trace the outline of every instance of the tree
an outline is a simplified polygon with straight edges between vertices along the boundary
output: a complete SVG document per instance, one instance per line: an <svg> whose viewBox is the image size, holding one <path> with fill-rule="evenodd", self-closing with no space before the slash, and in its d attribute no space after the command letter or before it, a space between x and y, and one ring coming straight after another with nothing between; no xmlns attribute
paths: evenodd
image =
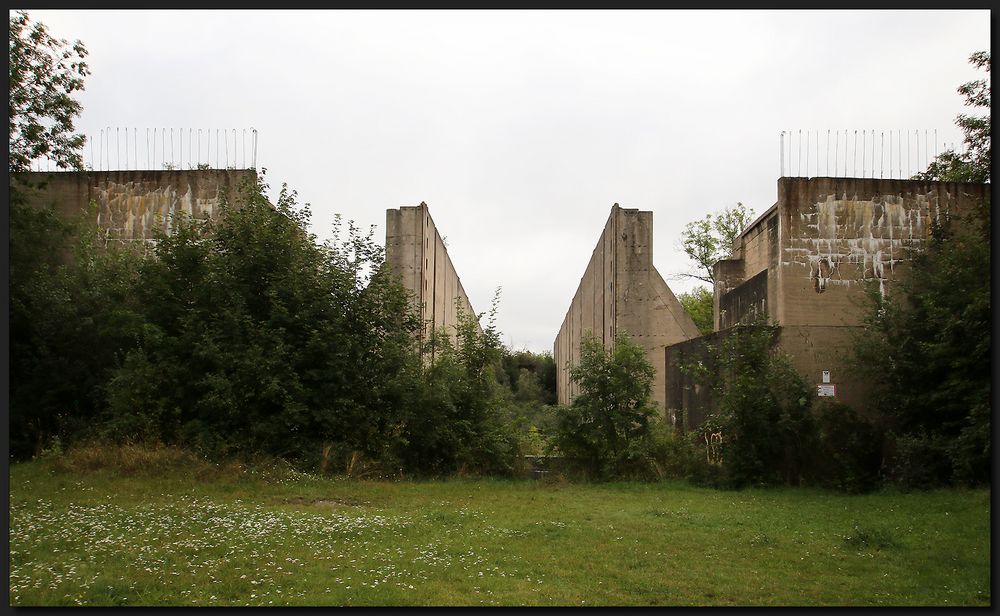
<svg viewBox="0 0 1000 616"><path fill-rule="evenodd" d="M709 387L716 404L716 411L708 416L700 429L704 432L721 432L723 436L722 463L726 483L733 487L780 483L797 484L811 472L811 452L815 450L815 428L810 411L815 394L792 365L788 357L775 348L778 330L775 326L756 324L736 326L730 329L714 343L707 344L707 360L687 360L682 363L681 369L692 374L699 383Z"/></svg>
<svg viewBox="0 0 1000 616"><path fill-rule="evenodd" d="M963 154L948 149L930 163L927 170L914 176L914 179L934 181L973 182L989 182L991 167L990 112L991 106L991 86L988 78L967 82L959 87L957 91L965 97L965 106L986 110L985 115L958 114L955 124L963 130L966 150ZM972 54L969 59L971 64L990 73L991 55L989 51L980 51Z"/></svg>
<svg viewBox="0 0 1000 616"><path fill-rule="evenodd" d="M515 351L504 348L502 363L507 382L516 398L522 401L532 400L541 404L552 405L556 404L555 369L555 363L551 352L536 353L526 350ZM521 387L522 382L526 384L528 391Z"/></svg>
<svg viewBox="0 0 1000 616"><path fill-rule="evenodd" d="M713 267L716 262L730 255L734 241L753 219L754 212L738 201L735 206L728 207L715 214L707 214L704 219L688 223L681 235L682 245L685 254L697 264L700 273L682 275L698 279L714 285Z"/></svg>
<svg viewBox="0 0 1000 616"><path fill-rule="evenodd" d="M883 296L874 285L868 290L869 306L863 327L854 344L857 367L875 378L873 407L897 439L898 451L893 471L899 481L922 487L952 482L985 483L990 481L991 439L991 311L990 208L986 202L964 216L936 221L926 250L914 257L909 277L898 281L890 294Z"/></svg>
<svg viewBox="0 0 1000 616"><path fill-rule="evenodd" d="M295 193L283 188L275 205L266 200L266 186L259 181L243 186L238 194L225 196L218 220L179 219L172 234L159 236L154 258L143 265L138 295L144 319L138 348L131 350L107 387L108 413L103 423L109 435L120 438L160 439L218 457L234 454L266 453L294 460L306 466L314 465L328 446L345 455L387 462L409 413L414 384L420 382L420 359L414 336L420 325L400 284L382 268L384 250L350 224L345 239L339 226L334 227L336 239L320 245L308 231L309 209L297 203Z"/></svg>
<svg viewBox="0 0 1000 616"><path fill-rule="evenodd" d="M714 300L713 293L705 287L699 286L688 292L680 293L677 298L688 315L692 318L702 335L714 332Z"/></svg>
<svg viewBox="0 0 1000 616"><path fill-rule="evenodd" d="M496 473L505 474L512 470L518 447L513 423L500 381L502 348L500 334L494 325L500 295L498 291L493 300L486 327L480 329L479 322L482 315L467 314L456 301L459 316L453 338L445 328L434 332L427 346L434 345L434 359L425 368L421 382L413 391L414 400L404 426L399 458L406 469L416 473L441 475L456 472Z"/></svg>
<svg viewBox="0 0 1000 616"><path fill-rule="evenodd" d="M626 335L620 334L616 339L613 349L607 350L599 339L591 335L582 339L580 363L570 371L570 378L579 385L581 391L569 408L560 408L555 441L559 450L579 463L595 478L619 477L629 473L641 462L643 440L650 435L650 420L656 413L655 404L650 401L651 388L655 372L644 351Z"/></svg>
<svg viewBox="0 0 1000 616"><path fill-rule="evenodd" d="M38 453L55 436L67 443L90 428L103 407L103 387L125 351L133 346L141 320L136 298L141 282L136 274L143 255L122 244L103 245L92 222L94 211L83 211L75 222L62 221L51 210L10 203L10 274L9 319L11 336L10 435L11 455L19 460Z"/></svg>
<svg viewBox="0 0 1000 616"><path fill-rule="evenodd" d="M78 151L85 143L85 135L74 133L74 120L80 113L82 105L71 96L84 88L84 79L90 72L84 59L88 52L79 40L70 45L65 40L52 37L44 24L37 22L30 26L30 19L25 11L19 11L10 17L10 65L9 132L10 172L28 171L32 162L46 156L62 169L82 169L82 159Z"/></svg>

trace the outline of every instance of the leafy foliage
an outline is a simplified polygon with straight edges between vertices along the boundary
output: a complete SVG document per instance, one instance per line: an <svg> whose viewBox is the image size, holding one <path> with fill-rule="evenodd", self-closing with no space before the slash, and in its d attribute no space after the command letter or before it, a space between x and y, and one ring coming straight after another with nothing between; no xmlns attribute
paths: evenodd
<svg viewBox="0 0 1000 616"><path fill-rule="evenodd" d="M419 327L404 290L383 267L382 249L350 224L344 240L339 220L334 231L338 240L319 245L308 231L309 209L297 205L294 193L283 187L275 206L266 201L262 184L244 186L234 199L225 199L219 221L175 220L173 233L159 235L154 257L143 264L139 294L145 318L139 347L128 353L123 367L109 383L107 429L118 438L156 438L194 448L212 456L261 452L303 461L315 460L327 440L371 458L381 459L391 446L385 441L402 420L408 391L399 387L414 383L421 368L413 336Z"/></svg>
<svg viewBox="0 0 1000 616"><path fill-rule="evenodd" d="M412 388L418 397L412 405L402 436L398 457L404 468L425 474L475 473L479 474L508 473L513 469L515 456L520 453L519 444L500 381L502 348L495 321L499 298L499 293L494 298L487 325L481 332L478 317L459 310L459 322L455 329L453 342L449 331L439 330L428 344L434 346L436 354L423 372L423 380Z"/></svg>
<svg viewBox="0 0 1000 616"><path fill-rule="evenodd" d="M61 221L52 210L30 207L13 198L10 204L10 279L9 312L11 338L10 433L11 456L21 458L37 453L53 438L70 438L88 427L103 405L100 388L120 360L121 350L130 346L139 326L135 290L140 282L136 274L142 255L121 244L102 245L90 221L93 211L82 211L77 221Z"/></svg>
<svg viewBox="0 0 1000 616"><path fill-rule="evenodd" d="M989 182L991 169L991 125L989 112L991 108L991 88L989 77L964 83L957 91L965 97L965 106L983 109L987 112L983 115L958 114L956 125L963 130L966 152L960 153L950 150L945 151L930 163L927 170L914 176L914 179L957 182ZM991 55L989 51L980 51L972 54L969 59L971 64L990 73Z"/></svg>
<svg viewBox="0 0 1000 616"><path fill-rule="evenodd" d="M843 403L820 399L814 406L820 446L817 468L820 479L825 485L848 493L869 492L881 484L882 456L884 437L882 428Z"/></svg>
<svg viewBox="0 0 1000 616"><path fill-rule="evenodd" d="M594 478L604 479L632 474L645 463L642 445L650 433L650 422L656 411L650 397L654 371L643 350L626 335L619 334L612 350L606 350L602 342L594 336L587 336L581 342L581 362L570 371L570 377L579 385L581 392L569 407L560 408L555 444L565 455L576 460Z"/></svg>
<svg viewBox="0 0 1000 616"><path fill-rule="evenodd" d="M265 196L266 186L260 179L223 198L218 219L198 220L178 215L148 254L99 242L92 211L84 213L78 226L63 224L52 211L12 204L12 454L19 459L38 453L51 442L77 443L94 437L119 443L142 442L179 446L214 459L267 455L294 461L298 466L361 474L510 473L531 435L518 406L538 403L544 392L534 375L519 379L517 394L504 386L500 336L494 325L498 297L484 331L476 315L463 314L456 329L433 336L434 355L419 347L417 334L422 328L410 295L384 260L384 249L352 225L334 224L335 239L321 244L308 232L309 212L285 186L273 206Z"/></svg>
<svg viewBox="0 0 1000 616"><path fill-rule="evenodd" d="M515 351L503 348L502 365L506 380L517 399L522 401L535 400L543 404L552 405L556 403L556 368L554 359L551 352L536 353L526 350Z"/></svg>
<svg viewBox="0 0 1000 616"><path fill-rule="evenodd" d="M714 300L713 293L707 287L699 286L690 291L678 294L677 298L686 312L692 318L702 336L714 332Z"/></svg>
<svg viewBox="0 0 1000 616"><path fill-rule="evenodd" d="M869 290L869 308L862 333L856 339L855 350L857 365L875 377L873 407L885 420L890 431L902 439L896 464L910 465L907 459L927 458L926 467L939 469L935 476L926 478L929 485L956 481L982 484L990 479L991 439L990 435L991 391L990 209L985 203L971 212L935 222L927 249L914 257L911 274L897 284L885 298L874 287ZM942 452L949 464L930 463L933 451Z"/></svg>
<svg viewBox="0 0 1000 616"><path fill-rule="evenodd" d="M687 256L694 262L702 273L684 275L714 284L713 264L730 255L733 242L753 219L754 212L738 201L735 206L728 207L715 214L707 214L704 219L688 223L681 235L682 248Z"/></svg>
<svg viewBox="0 0 1000 616"><path fill-rule="evenodd" d="M71 96L84 88L84 78L90 74L86 62L87 50L79 40L70 45L64 40L52 37L43 23L37 22L32 25L26 11L18 11L9 17L9 65L10 87L9 110L9 171L27 171L33 161L41 157L49 157L60 169L82 169L82 160L78 150L84 145L84 135L74 133L74 120L79 114L82 106Z"/></svg>
<svg viewBox="0 0 1000 616"><path fill-rule="evenodd" d="M710 387L717 404L717 412L709 416L700 431L722 432L724 440L722 450L723 482L733 487L782 483L797 484L810 475L812 466L811 456L816 447L814 422L810 409L815 394L793 367L786 356L773 348L778 328L764 325L735 326L716 344L708 346L710 362L694 364L686 363L681 366L702 383Z"/></svg>

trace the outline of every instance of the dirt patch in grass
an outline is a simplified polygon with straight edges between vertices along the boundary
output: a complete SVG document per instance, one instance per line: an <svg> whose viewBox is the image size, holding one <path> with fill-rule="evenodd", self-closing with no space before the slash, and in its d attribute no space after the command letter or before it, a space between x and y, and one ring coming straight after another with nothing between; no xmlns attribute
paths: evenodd
<svg viewBox="0 0 1000 616"><path fill-rule="evenodd" d="M356 499L348 498L323 498L301 497L294 497L283 500L285 504L302 505L336 509L347 508L362 507L365 503Z"/></svg>

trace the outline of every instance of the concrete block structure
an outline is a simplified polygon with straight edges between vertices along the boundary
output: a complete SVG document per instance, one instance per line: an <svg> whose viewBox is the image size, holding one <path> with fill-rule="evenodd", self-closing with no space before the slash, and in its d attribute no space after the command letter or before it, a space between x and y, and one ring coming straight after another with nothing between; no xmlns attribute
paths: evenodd
<svg viewBox="0 0 1000 616"><path fill-rule="evenodd" d="M678 363L683 353L699 355L698 345L714 340L734 325L750 323L759 317L780 328L777 343L808 383L822 384L826 371L835 398L860 409L867 395L866 379L850 370L850 357L855 332L859 331L865 311L864 284L877 284L881 293L891 293L892 282L905 276L915 251L920 251L930 237L932 222L947 212L959 214L980 203L990 203L990 185L982 184L863 178L787 178L778 179L778 201L735 240L731 258L716 263L714 271L715 336L668 347L665 354L669 409L682 410L693 428L704 415L707 400L697 386L679 370Z"/></svg>
<svg viewBox="0 0 1000 616"><path fill-rule="evenodd" d="M440 234L431 217L426 202L416 206L408 206L386 210L386 262L393 271L401 276L404 287L413 293L419 315L424 324L423 338L428 339L431 333L444 328L454 340L459 311L475 316L474 311ZM433 347L430 352L433 359Z"/></svg>
<svg viewBox="0 0 1000 616"><path fill-rule="evenodd" d="M615 203L554 342L554 356L557 374L557 395L559 404L569 404L579 392L569 377L570 370L580 362L580 340L589 332L610 348L618 333L626 333L643 348L656 371L653 387L653 398L662 409L666 408L665 376L663 368L664 347L697 336L698 330L652 263L652 212L621 208Z"/></svg>
<svg viewBox="0 0 1000 616"><path fill-rule="evenodd" d="M63 218L69 220L76 216L93 201L97 205L96 222L108 239L128 241L152 241L154 227L168 232L171 218L181 213L197 218L212 218L216 216L222 194L226 191L234 193L243 182L255 181L256 170L201 170L147 170L94 172L29 172L10 174L10 181L31 206L52 208Z"/></svg>

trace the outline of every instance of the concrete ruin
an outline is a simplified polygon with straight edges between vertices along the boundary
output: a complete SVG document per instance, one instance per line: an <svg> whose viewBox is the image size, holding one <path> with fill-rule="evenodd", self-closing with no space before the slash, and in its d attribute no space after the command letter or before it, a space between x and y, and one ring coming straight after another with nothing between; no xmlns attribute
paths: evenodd
<svg viewBox="0 0 1000 616"><path fill-rule="evenodd" d="M690 428L696 426L712 408L708 393L678 368L681 356L703 356L705 343L714 343L731 327L761 319L779 327L777 343L806 381L817 385L817 391L860 409L868 393L864 377L849 371L853 334L859 330L865 312L864 291L866 281L877 284L881 293L889 293L893 281L905 276L915 250L920 250L930 237L932 222L947 212L958 214L980 203L990 203L990 184L981 184L859 178L789 178L779 178L777 202L753 223L735 240L731 258L717 262L714 269L715 334L670 346L665 350L667 407L673 416L683 415Z"/></svg>
<svg viewBox="0 0 1000 616"><path fill-rule="evenodd" d="M216 219L224 193L234 194L243 183L256 181L256 170L238 170L200 169L196 170L165 170L37 172L12 173L8 178L28 206L51 209L64 220L71 220L85 212L92 202L96 205L95 221L108 240L152 242L157 229L169 234L171 219L180 214L195 218ZM425 202L417 206L386 210L386 261L402 278L404 286L414 294L420 317L425 323L424 338L443 327L454 337L454 329L458 322L458 307L469 314L475 314Z"/></svg>
<svg viewBox="0 0 1000 616"><path fill-rule="evenodd" d="M430 339L431 333L443 329L455 340L455 329L459 322L459 310L474 317L475 313L449 256L443 240L429 213L427 204L422 202L417 206L408 206L386 210L386 262L393 271L399 275L405 288L412 292L420 318L424 325L422 339ZM430 352L433 360L434 351L433 346Z"/></svg>
<svg viewBox="0 0 1000 616"><path fill-rule="evenodd" d="M169 233L171 219L180 213L196 218L215 218L223 193L234 193L242 183L256 181L256 170L184 170L80 172L29 172L10 174L10 181L30 206L53 209L63 219L70 220L82 213L92 201L97 205L96 222L108 239L126 241L151 241L156 228Z"/></svg>
<svg viewBox="0 0 1000 616"><path fill-rule="evenodd" d="M557 394L559 404L570 404L579 391L569 377L570 370L579 363L581 338L590 332L610 349L616 336L625 332L645 350L649 360L656 370L653 386L653 398L662 409L666 408L666 385L663 360L665 347L698 336L698 329L652 264L652 212L621 208L615 203L554 342L554 356L557 373Z"/></svg>

